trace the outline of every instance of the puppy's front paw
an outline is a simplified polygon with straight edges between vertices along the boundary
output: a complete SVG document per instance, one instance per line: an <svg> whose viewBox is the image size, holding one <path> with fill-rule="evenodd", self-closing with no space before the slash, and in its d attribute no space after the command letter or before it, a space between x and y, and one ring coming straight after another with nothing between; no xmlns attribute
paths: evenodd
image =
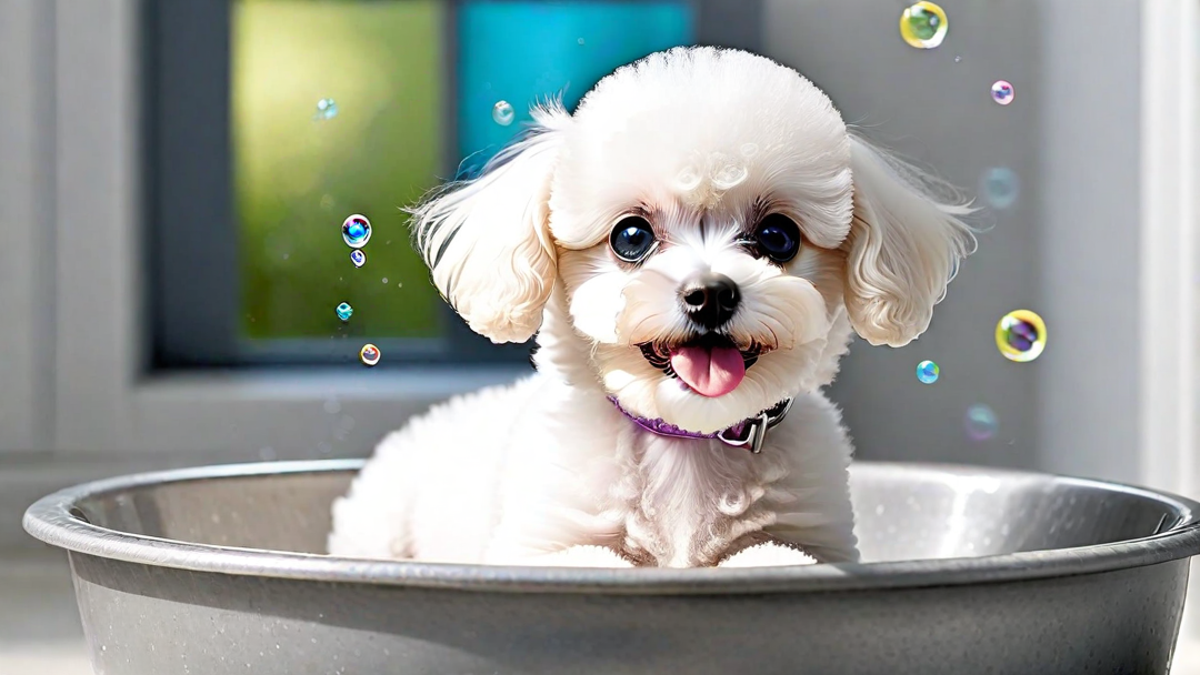
<svg viewBox="0 0 1200 675"><path fill-rule="evenodd" d="M618 554L610 548L596 545L580 545L555 553L539 556L531 563L542 566L589 568L629 568L634 567L633 563Z"/></svg>
<svg viewBox="0 0 1200 675"><path fill-rule="evenodd" d="M727 568L802 565L816 564L816 559L800 550L771 542L765 542L744 549L719 563L718 567Z"/></svg>

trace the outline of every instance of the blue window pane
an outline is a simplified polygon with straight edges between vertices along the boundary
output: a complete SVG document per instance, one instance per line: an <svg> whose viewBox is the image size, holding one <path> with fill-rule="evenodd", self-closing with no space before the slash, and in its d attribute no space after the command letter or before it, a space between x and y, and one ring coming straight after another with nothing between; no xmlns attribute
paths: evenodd
<svg viewBox="0 0 1200 675"><path fill-rule="evenodd" d="M562 2L467 0L458 11L458 146L461 159L460 176L472 175L530 121L529 110L532 104L559 95L570 110L598 80L619 66L653 52L694 42L694 12L691 2L604 2L583 0ZM493 108L500 100L511 104L515 114L511 125L501 125L493 117Z"/></svg>

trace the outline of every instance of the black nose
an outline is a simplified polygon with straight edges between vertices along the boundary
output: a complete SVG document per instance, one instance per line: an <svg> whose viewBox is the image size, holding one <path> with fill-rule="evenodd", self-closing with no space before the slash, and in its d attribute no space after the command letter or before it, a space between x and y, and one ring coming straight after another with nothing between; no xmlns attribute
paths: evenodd
<svg viewBox="0 0 1200 675"><path fill-rule="evenodd" d="M709 329L714 329L729 321L735 312L740 300L740 296L737 285L726 276L709 272L700 275L691 279L683 285L680 294L685 311L692 320Z"/></svg>

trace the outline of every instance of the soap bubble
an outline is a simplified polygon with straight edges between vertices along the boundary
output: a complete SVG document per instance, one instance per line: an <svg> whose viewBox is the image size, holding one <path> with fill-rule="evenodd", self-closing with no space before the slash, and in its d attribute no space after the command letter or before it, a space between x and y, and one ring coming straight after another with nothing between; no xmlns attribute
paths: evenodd
<svg viewBox="0 0 1200 675"><path fill-rule="evenodd" d="M983 441L988 440L994 436L998 428L998 420L995 413L989 406L982 404L974 404L967 409L964 421L968 437L975 441Z"/></svg>
<svg viewBox="0 0 1200 675"><path fill-rule="evenodd" d="M314 118L320 120L328 120L336 117L339 111L337 103L331 98L323 98L317 102L317 110Z"/></svg>
<svg viewBox="0 0 1200 675"><path fill-rule="evenodd" d="M515 115L512 105L505 101L501 100L494 105L492 113L493 120L498 124L502 126L509 126L514 121Z"/></svg>
<svg viewBox="0 0 1200 675"><path fill-rule="evenodd" d="M363 364L369 366L374 366L379 363L381 356L380 350L375 345L368 343L361 348L360 353L360 359Z"/></svg>
<svg viewBox="0 0 1200 675"><path fill-rule="evenodd" d="M702 175L692 166L686 166L677 173L674 183L677 189L686 192L696 189L699 186L703 179Z"/></svg>
<svg viewBox="0 0 1200 675"><path fill-rule="evenodd" d="M346 218L342 225L342 233L345 243L353 249L359 249L365 246L368 242L372 233L371 225L368 219L364 215L355 214Z"/></svg>
<svg viewBox="0 0 1200 675"><path fill-rule="evenodd" d="M926 360L919 363L916 370L917 379L925 384L932 384L939 378L940 370L939 366L933 361Z"/></svg>
<svg viewBox="0 0 1200 675"><path fill-rule="evenodd" d="M361 268L365 264L366 260L365 252L356 248L350 253L350 258L355 267Z"/></svg>
<svg viewBox="0 0 1200 675"><path fill-rule="evenodd" d="M351 317L353 313L353 309L348 303L342 302L337 306L335 310L338 317L340 319L344 322L348 321Z"/></svg>
<svg viewBox="0 0 1200 675"><path fill-rule="evenodd" d="M900 20L900 33L905 42L911 46L922 49L932 49L938 47L943 41L946 35L948 26L946 14L942 8L933 2L922 1L914 4L905 9Z"/></svg>
<svg viewBox="0 0 1200 675"><path fill-rule="evenodd" d="M1012 84L1004 80L999 80L992 84L991 91L992 99L997 103L1001 105L1009 105L1013 100L1015 96L1015 92Z"/></svg>
<svg viewBox="0 0 1200 675"><path fill-rule="evenodd" d="M746 180L748 176L748 171L746 167L736 164L728 164L713 172L711 177L713 186L718 189L723 190L729 190Z"/></svg>
<svg viewBox="0 0 1200 675"><path fill-rule="evenodd" d="M998 209L1007 209L1015 203L1019 194L1019 182L1015 173L1010 169L1003 167L994 167L986 170L981 177L979 191L989 206Z"/></svg>
<svg viewBox="0 0 1200 675"><path fill-rule="evenodd" d="M1046 327L1042 318L1034 312L1022 309L1010 312L1002 317L996 326L995 337L997 346L1002 355L1013 361L1020 362L1034 361L1044 350L1047 336Z"/></svg>

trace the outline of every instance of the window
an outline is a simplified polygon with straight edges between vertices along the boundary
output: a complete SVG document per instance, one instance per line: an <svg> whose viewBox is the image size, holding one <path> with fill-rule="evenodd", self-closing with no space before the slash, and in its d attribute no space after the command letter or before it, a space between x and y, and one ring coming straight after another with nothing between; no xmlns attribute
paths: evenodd
<svg viewBox="0 0 1200 675"><path fill-rule="evenodd" d="M154 366L171 368L278 364L353 363L365 342L381 345L383 368L415 363L467 363L526 360L530 345L497 347L467 330L428 283L428 271L411 248L402 210L443 178L472 175L529 120L529 106L556 95L570 108L604 73L651 52L695 41L706 19L719 43L744 43L758 31L755 2L730 15L727 3L698 3L685 0L626 1L352 0L235 0L225 3L153 3L147 6L150 95L147 102L149 191ZM363 213L373 226L362 267L355 268L338 232L343 218ZM345 301L353 310L349 321L341 321L333 309Z"/></svg>

